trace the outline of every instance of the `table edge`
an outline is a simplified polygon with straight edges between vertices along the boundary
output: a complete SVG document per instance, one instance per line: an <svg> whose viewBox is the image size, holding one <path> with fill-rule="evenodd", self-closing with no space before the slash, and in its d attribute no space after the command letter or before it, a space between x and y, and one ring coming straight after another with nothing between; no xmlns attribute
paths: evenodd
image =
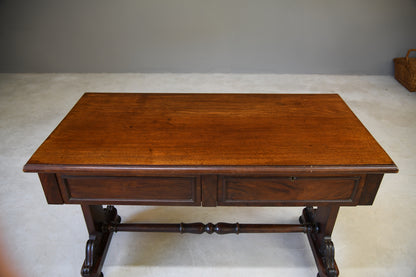
<svg viewBox="0 0 416 277"><path fill-rule="evenodd" d="M203 165L199 166L179 165L75 165L43 164L33 164L27 163L22 170L25 172L50 173L58 173L77 172L92 173L96 172L114 174L118 173L141 174L146 174L153 173L158 174L167 173L165 174L178 173L207 174L279 174L302 173L382 173L397 173L399 170L395 164L365 165L290 165L280 166L240 165L236 166L232 165Z"/></svg>

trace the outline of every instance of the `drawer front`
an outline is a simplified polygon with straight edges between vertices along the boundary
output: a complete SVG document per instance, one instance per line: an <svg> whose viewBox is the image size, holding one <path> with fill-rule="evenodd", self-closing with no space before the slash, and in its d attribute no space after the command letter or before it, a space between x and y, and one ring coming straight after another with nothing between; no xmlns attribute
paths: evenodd
<svg viewBox="0 0 416 277"><path fill-rule="evenodd" d="M230 176L223 176L219 178L218 195L219 205L240 205L265 206L294 205L313 205L327 203L353 204L358 200L357 196L360 189L360 177L288 177L252 177Z"/></svg>
<svg viewBox="0 0 416 277"><path fill-rule="evenodd" d="M123 204L148 205L200 205L201 199L201 194L199 178L195 177L161 177L145 176L141 177L97 176L61 176L61 185L65 202L70 203L84 203L89 202Z"/></svg>

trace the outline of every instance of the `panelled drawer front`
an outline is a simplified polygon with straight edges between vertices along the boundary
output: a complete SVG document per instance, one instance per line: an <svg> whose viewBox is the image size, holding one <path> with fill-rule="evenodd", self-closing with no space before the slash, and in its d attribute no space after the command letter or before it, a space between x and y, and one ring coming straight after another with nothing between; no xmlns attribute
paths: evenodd
<svg viewBox="0 0 416 277"><path fill-rule="evenodd" d="M161 177L145 176L141 177L125 176L62 176L61 183L63 187L64 197L68 203L97 202L103 202L123 204L164 205L200 205L201 195L199 178L195 177Z"/></svg>
<svg viewBox="0 0 416 277"><path fill-rule="evenodd" d="M287 204L298 205L306 205L312 203L330 203L337 202L345 204L357 201L357 196L360 186L360 177L268 177L255 177L233 176L221 176L219 179L219 186L218 195L219 205L281 205Z"/></svg>

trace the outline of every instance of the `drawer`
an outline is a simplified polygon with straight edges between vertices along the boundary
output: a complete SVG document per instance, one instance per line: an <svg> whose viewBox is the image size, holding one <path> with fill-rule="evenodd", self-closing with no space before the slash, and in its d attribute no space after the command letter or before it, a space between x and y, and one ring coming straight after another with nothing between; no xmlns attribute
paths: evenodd
<svg viewBox="0 0 416 277"><path fill-rule="evenodd" d="M195 177L161 177L145 176L141 177L125 176L62 176L60 184L65 202L70 203L92 203L96 202L102 203L146 205L200 205L201 199L201 192L199 178Z"/></svg>
<svg viewBox="0 0 416 277"><path fill-rule="evenodd" d="M219 205L245 205L262 206L297 205L309 205L338 202L343 204L356 202L358 193L360 186L360 177L272 177L258 177L222 176L219 178L218 195Z"/></svg>

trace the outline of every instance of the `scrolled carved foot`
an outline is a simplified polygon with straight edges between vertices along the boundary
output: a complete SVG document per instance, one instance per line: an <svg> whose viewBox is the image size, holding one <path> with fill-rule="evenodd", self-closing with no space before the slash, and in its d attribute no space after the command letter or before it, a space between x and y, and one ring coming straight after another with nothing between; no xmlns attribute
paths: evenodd
<svg viewBox="0 0 416 277"><path fill-rule="evenodd" d="M100 265L100 261L102 258L103 253L105 244L105 240L103 240L103 236L98 234L99 235L92 235L86 244L85 260L83 265L81 269L81 276L86 277L103 277L103 273L101 271Z"/></svg>
<svg viewBox="0 0 416 277"><path fill-rule="evenodd" d="M94 261L94 249L95 239L89 239L86 244L86 257L83 265L81 271L81 275L84 276L88 276L92 273L93 269Z"/></svg>
<svg viewBox="0 0 416 277"><path fill-rule="evenodd" d="M330 237L325 237L323 240L320 250L320 253L322 257L322 260L324 264L326 272L328 277L334 277L338 276L338 272L335 266L335 250L334 245Z"/></svg>
<svg viewBox="0 0 416 277"><path fill-rule="evenodd" d="M86 246L85 259L81 269L81 275L84 277L104 277L101 271L108 248L112 238L113 232L109 230L108 226L116 223L120 223L120 218L117 214L117 210L112 205L104 209L101 205L81 205L87 225L89 236Z"/></svg>

